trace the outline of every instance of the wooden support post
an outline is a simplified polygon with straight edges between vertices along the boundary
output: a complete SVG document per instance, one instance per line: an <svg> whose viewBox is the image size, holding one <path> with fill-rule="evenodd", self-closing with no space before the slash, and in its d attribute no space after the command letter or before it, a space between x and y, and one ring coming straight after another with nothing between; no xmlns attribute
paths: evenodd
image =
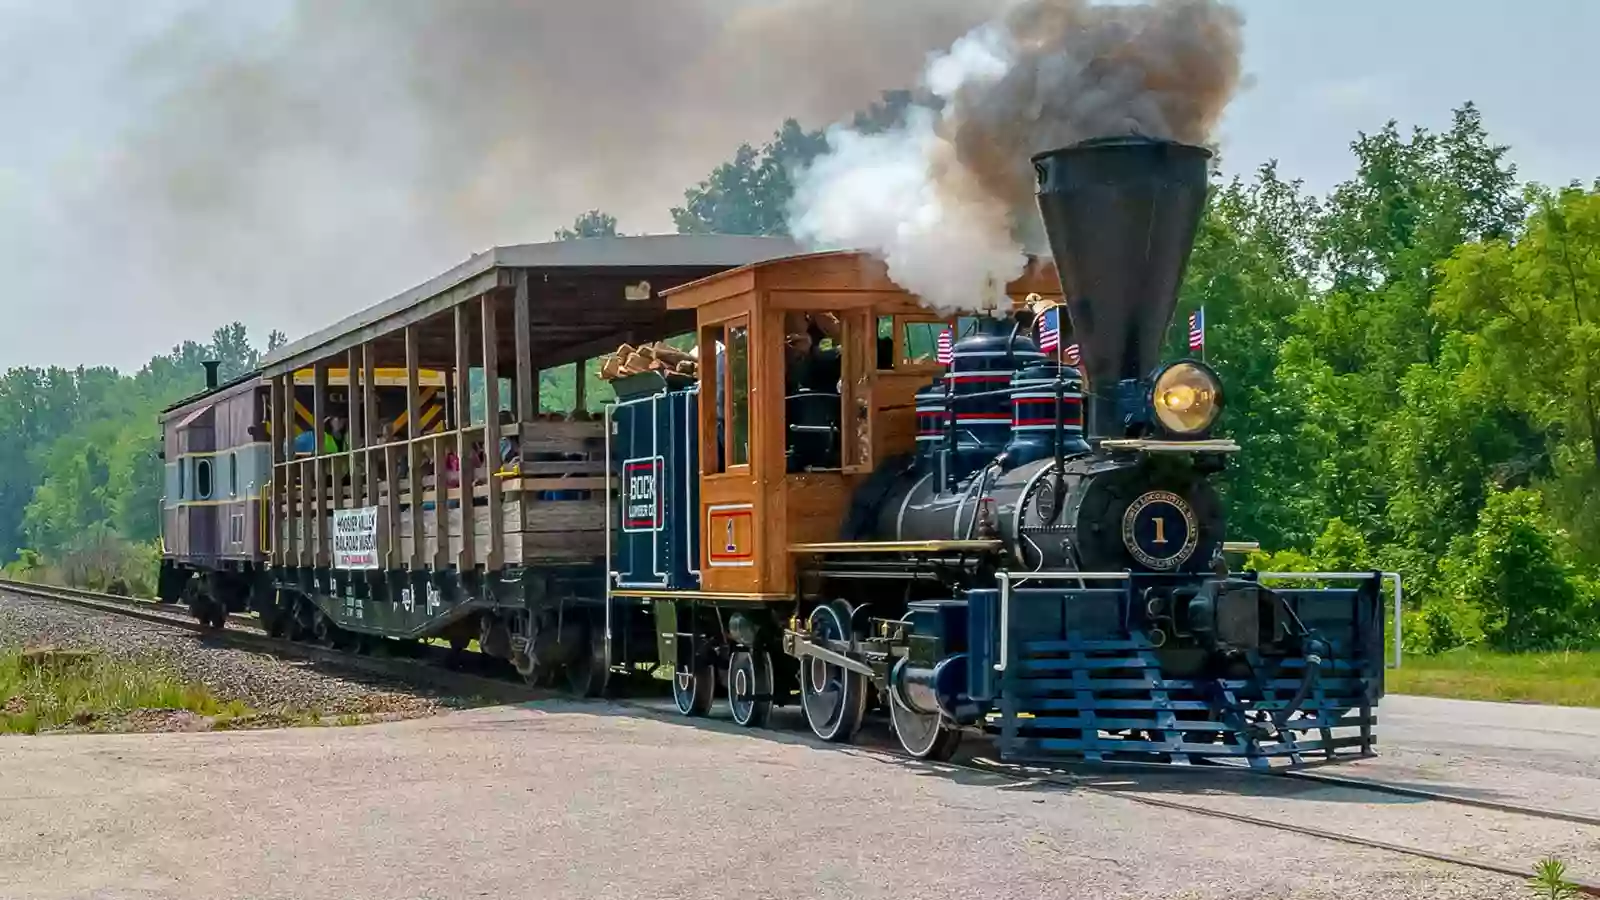
<svg viewBox="0 0 1600 900"><path fill-rule="evenodd" d="M280 375L269 380L268 410L264 418L269 431L269 461L267 501L268 509L267 536L269 549L268 565L277 564L281 558L281 530L282 508L280 499L283 479L280 467L283 462L283 443L274 429L282 430L283 424L283 379Z"/></svg>
<svg viewBox="0 0 1600 900"><path fill-rule="evenodd" d="M499 399L498 337L496 326L496 294L490 291L480 298L482 346L481 366L484 373L486 412L484 431L484 443L487 452L498 452L500 436ZM489 571L494 572L502 568L504 533L502 510L503 500L500 481L491 474L487 485L489 538L485 564ZM525 276L519 283L518 292L526 292Z"/></svg>
<svg viewBox="0 0 1600 900"><path fill-rule="evenodd" d="M457 557L457 567L462 574L475 571L476 536L474 502L474 480L470 454L471 448L470 434L466 429L470 419L471 398L469 389L472 351L469 329L469 309L465 304L454 307L454 321L457 392L454 396L457 422L457 453L462 466L460 511L462 548ZM489 477L492 482L497 449L486 446L485 451L489 458Z"/></svg>
<svg viewBox="0 0 1600 900"><path fill-rule="evenodd" d="M359 361L360 357L357 348L351 347L346 354L347 389L346 394L347 473L350 479L350 498L352 507L365 507L364 484L360 474L365 457L360 451L365 445L365 423L362 411L368 391L360 380ZM337 497L343 499L343 489L341 485Z"/></svg>
<svg viewBox="0 0 1600 900"><path fill-rule="evenodd" d="M587 414L586 389L587 372L585 359L580 359L575 364L575 404L572 413L572 419L577 422L582 414Z"/></svg>
<svg viewBox="0 0 1600 900"><path fill-rule="evenodd" d="M364 445L368 447L385 445L389 436L380 434L377 397L375 387L375 367L372 343L363 343L361 347L361 377L363 388L363 398L362 409ZM380 471L373 465L374 459L372 452L368 450L363 468L365 477L365 493L364 506L376 506L379 501L379 481ZM382 477L390 487L392 494L396 489L394 473L384 456L385 466L381 471Z"/></svg>
<svg viewBox="0 0 1600 900"><path fill-rule="evenodd" d="M329 530L330 512L328 483L329 465L323 454L325 431L324 420L327 414L328 369L324 361L313 364L313 407L314 455L312 463L315 497L314 513L317 524L312 565L325 568L329 563Z"/></svg>
<svg viewBox="0 0 1600 900"><path fill-rule="evenodd" d="M443 571L449 568L451 561L449 551L449 473L446 462L448 440L442 432L429 442L435 462L435 483L433 517L435 529L435 544L431 563L434 571Z"/></svg>
<svg viewBox="0 0 1600 900"><path fill-rule="evenodd" d="M412 525L413 543L408 565L411 569L422 569L424 565L424 521L422 513L423 487L419 443L415 439L421 436L419 401L419 334L415 324L407 325L404 332L406 371L406 406L408 442L406 446L409 474L410 514ZM435 476L437 484L442 461L435 461Z"/></svg>
<svg viewBox="0 0 1600 900"><path fill-rule="evenodd" d="M281 484L280 491L284 499L285 526L283 530L283 549L278 555L280 565L297 567L302 543L298 527L298 517L304 513L297 502L298 471L294 464L294 435L296 423L296 389L293 371L283 376L282 405L275 425L274 439L280 445L284 466L275 473Z"/></svg>
<svg viewBox="0 0 1600 900"><path fill-rule="evenodd" d="M303 568L313 565L313 550L316 540L313 527L315 522L315 507L313 501L313 483L312 460L302 460L296 465L300 496L299 511L300 540L298 551L298 565Z"/></svg>
<svg viewBox="0 0 1600 900"><path fill-rule="evenodd" d="M538 379L531 352L531 312L527 270L518 270L516 277L513 310L516 390L515 395L515 417L518 424L532 422L538 411Z"/></svg>
<svg viewBox="0 0 1600 900"><path fill-rule="evenodd" d="M400 456L394 444L385 444L382 450L383 464L387 479L387 501L388 519L386 528L387 546L385 552L385 568L390 570L399 568L403 562L400 558L403 546L401 531L400 483L397 477L397 462Z"/></svg>

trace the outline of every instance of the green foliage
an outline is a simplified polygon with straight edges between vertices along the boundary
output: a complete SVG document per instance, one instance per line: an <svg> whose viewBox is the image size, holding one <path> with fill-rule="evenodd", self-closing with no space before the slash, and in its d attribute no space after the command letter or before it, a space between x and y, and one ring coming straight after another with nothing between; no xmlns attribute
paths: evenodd
<svg viewBox="0 0 1600 900"><path fill-rule="evenodd" d="M1552 856L1543 860L1536 866L1534 875L1529 884L1534 896L1548 900L1564 900L1578 896L1580 892L1578 886L1566 879L1567 866L1564 862Z"/></svg>
<svg viewBox="0 0 1600 900"><path fill-rule="evenodd" d="M826 142L822 132L804 130L796 120L788 119L763 148L757 149L748 144L740 145L732 160L717 167L708 178L686 192L684 205L670 211L679 234L710 233L756 235L788 235L786 219L787 205L793 193L793 173L825 150Z"/></svg>
<svg viewBox="0 0 1600 900"><path fill-rule="evenodd" d="M1395 693L1497 702L1511 702L1600 708L1600 651L1579 651L1504 653L1480 647L1459 647L1429 655L1408 654L1402 667L1386 673L1386 690Z"/></svg>
<svg viewBox="0 0 1600 900"><path fill-rule="evenodd" d="M579 215L571 226L562 228L555 232L555 239L563 241L595 237L614 237L619 236L616 217L595 209Z"/></svg>
<svg viewBox="0 0 1600 900"><path fill-rule="evenodd" d="M1395 123L1353 142L1356 174L1319 201L1269 167L1215 188L1181 299L1180 316L1203 303L1208 313L1208 356L1229 389L1224 427L1244 448L1223 484L1232 536L1276 549L1249 561L1260 570L1392 569L1401 573L1408 591L1406 646L1419 653L1474 645L1525 650L1595 642L1596 574L1600 569L1600 305L1600 191L1519 186L1506 148L1490 141L1475 107L1459 108L1447 132L1401 131ZM1182 328L1173 329L1171 351L1184 353Z"/></svg>
<svg viewBox="0 0 1600 900"><path fill-rule="evenodd" d="M823 130L807 130L795 119L787 119L763 147L741 144L730 161L722 164L697 185L685 192L685 204L670 211L679 234L711 233L753 235L787 235L787 209L794 190L794 176L799 171L827 149L826 135ZM855 115L849 127L867 133L879 132L902 121L915 96L909 91L883 91L880 100Z"/></svg>
<svg viewBox="0 0 1600 900"><path fill-rule="evenodd" d="M207 344L186 341L129 376L108 368L17 368L0 375L0 494L0 547L29 549L6 569L16 577L30 577L102 589L120 580L136 593L151 593L158 558L162 477L159 410L204 388L204 360L218 360L224 382L247 374L257 367L262 354L250 344L245 326L236 323L216 330ZM282 332L274 332L268 343L284 344Z"/></svg>
<svg viewBox="0 0 1600 900"><path fill-rule="evenodd" d="M15 648L0 648L0 733L35 733L72 724L93 727L111 717L140 710L185 710L209 717L227 711L237 715L243 708L235 704L227 708L203 685L188 683L160 662L46 650L27 653Z"/></svg>
<svg viewBox="0 0 1600 900"><path fill-rule="evenodd" d="M1543 510L1539 493L1524 489L1490 494L1481 511L1475 531L1454 541L1443 564L1447 588L1459 603L1482 611L1484 640L1497 649L1517 651L1547 649L1569 643L1586 643L1593 635L1593 623L1573 571L1559 554L1556 529Z"/></svg>

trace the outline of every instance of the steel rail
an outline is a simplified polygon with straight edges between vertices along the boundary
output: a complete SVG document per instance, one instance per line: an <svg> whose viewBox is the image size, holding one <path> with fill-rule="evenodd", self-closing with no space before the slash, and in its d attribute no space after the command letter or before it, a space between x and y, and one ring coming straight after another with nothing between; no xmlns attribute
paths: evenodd
<svg viewBox="0 0 1600 900"><path fill-rule="evenodd" d="M1518 869L1508 864L1462 856L1456 854L1382 841L1350 834L1239 813L1228 812L1191 804L1140 795L1068 781L1059 782L1052 778L1046 778L1047 783L1056 783L1161 809L1187 812L1314 838L1416 857L1438 862L1489 872L1526 881L1534 875L1531 868ZM1600 896L1600 884L1568 878L1568 882L1580 893L1591 896ZM1000 774L976 765L973 770ZM1025 781L1039 780L1006 775ZM1537 818L1559 818L1541 815Z"/></svg>
<svg viewBox="0 0 1600 900"><path fill-rule="evenodd" d="M1488 800L1414 787L1388 784L1372 780L1331 775L1315 772L1292 770L1282 770L1255 774L1324 784L1328 786L1360 790L1500 812L1600 828L1600 817L1562 810L1538 808L1500 801Z"/></svg>
<svg viewBox="0 0 1600 900"><path fill-rule="evenodd" d="M49 600L191 632L241 648L272 655L293 657L395 681L419 685L460 696L481 697L500 702L513 703L552 698L556 695L507 680L453 671L428 662L372 657L269 636L262 632L235 627L218 630L177 615L155 612L150 608L160 606L150 601L69 588L0 579L0 590L35 598ZM256 624L251 618L240 624Z"/></svg>

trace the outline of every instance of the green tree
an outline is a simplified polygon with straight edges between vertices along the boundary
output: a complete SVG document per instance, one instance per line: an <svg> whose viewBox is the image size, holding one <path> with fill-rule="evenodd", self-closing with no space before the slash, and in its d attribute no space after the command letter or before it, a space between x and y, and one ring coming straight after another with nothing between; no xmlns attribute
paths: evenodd
<svg viewBox="0 0 1600 900"><path fill-rule="evenodd" d="M1549 446L1534 474L1548 479L1554 509L1583 558L1592 564L1600 561L1600 389L1600 188L1590 192L1574 188L1557 192L1531 191L1534 210L1520 234L1465 244L1443 268L1444 280L1434 309L1442 321L1460 332L1471 376L1548 438Z"/></svg>
<svg viewBox="0 0 1600 900"><path fill-rule="evenodd" d="M679 234L705 233L788 236L787 209L794 192L794 174L828 149L824 130L808 130L793 118L785 120L770 140L758 148L747 143L740 146L729 161L718 166L705 180L685 191L685 204L670 211ZM877 133L901 123L912 104L931 105L931 98L906 90L883 91L879 99L852 116L848 127L864 133Z"/></svg>
<svg viewBox="0 0 1600 900"><path fill-rule="evenodd" d="M794 190L793 177L795 170L811 161L827 147L822 131L805 131L796 120L788 119L763 148L757 149L748 144L740 145L731 161L719 165L708 178L685 192L685 205L670 210L678 233L710 233L756 235L787 235L787 207Z"/></svg>
<svg viewBox="0 0 1600 900"><path fill-rule="evenodd" d="M1490 143L1477 110L1469 103L1456 111L1450 131L1439 136L1417 128L1405 139L1394 123L1351 144L1357 161L1356 177L1336 187L1322 206L1312 241L1315 282L1325 287L1298 311L1282 351L1278 380L1302 417L1293 438L1310 462L1302 485L1304 515L1315 521L1341 516L1377 543L1405 545L1410 536L1392 531L1387 507L1397 487L1380 435L1401 404L1403 380L1415 365L1438 365L1446 333L1432 312L1441 266L1462 242L1513 233L1525 207L1504 147Z"/></svg>
<svg viewBox="0 0 1600 900"><path fill-rule="evenodd" d="M1498 649L1518 651L1548 649L1566 644L1583 644L1594 637L1589 611L1582 608L1578 581L1570 566L1561 559L1555 528L1544 511L1539 493L1520 489L1489 494L1474 531L1457 539L1445 564L1454 601L1483 612L1483 631L1489 642Z"/></svg>
<svg viewBox="0 0 1600 900"><path fill-rule="evenodd" d="M1237 178L1215 188L1197 239L1170 338L1169 356L1188 356L1186 314L1204 305L1207 318L1206 361L1216 369L1224 384L1226 408L1221 428L1242 447L1223 483L1232 536L1275 546L1305 546L1314 535L1315 517L1283 498L1300 495L1292 487L1305 463L1290 436L1299 425L1299 410L1286 402L1278 377L1281 347L1292 333L1293 316L1310 298L1309 226L1316 214L1316 202L1304 194L1299 183L1281 180L1275 164L1261 166L1252 182Z"/></svg>
<svg viewBox="0 0 1600 900"><path fill-rule="evenodd" d="M561 228L555 232L555 239L564 241L596 237L618 237L617 218L597 209L592 209L578 216L570 227Z"/></svg>

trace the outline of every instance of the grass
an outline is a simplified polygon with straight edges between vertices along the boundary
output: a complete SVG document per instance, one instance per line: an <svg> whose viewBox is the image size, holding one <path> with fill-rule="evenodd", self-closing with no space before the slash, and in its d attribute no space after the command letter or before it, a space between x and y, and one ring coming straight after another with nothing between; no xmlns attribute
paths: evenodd
<svg viewBox="0 0 1600 900"><path fill-rule="evenodd" d="M1396 693L1459 699L1550 704L1565 706L1600 707L1600 652L1569 652L1526 654L1506 654L1477 649L1461 649L1431 656L1411 655L1404 657L1400 670L1390 670L1386 675L1386 691Z"/></svg>
<svg viewBox="0 0 1600 900"><path fill-rule="evenodd" d="M74 724L92 728L108 719L142 710L183 710L202 716L231 720L250 713L243 704L222 702L203 686L188 682L167 668L153 661L116 659L97 654L54 651L33 657L18 648L0 649L0 733L36 733Z"/></svg>

